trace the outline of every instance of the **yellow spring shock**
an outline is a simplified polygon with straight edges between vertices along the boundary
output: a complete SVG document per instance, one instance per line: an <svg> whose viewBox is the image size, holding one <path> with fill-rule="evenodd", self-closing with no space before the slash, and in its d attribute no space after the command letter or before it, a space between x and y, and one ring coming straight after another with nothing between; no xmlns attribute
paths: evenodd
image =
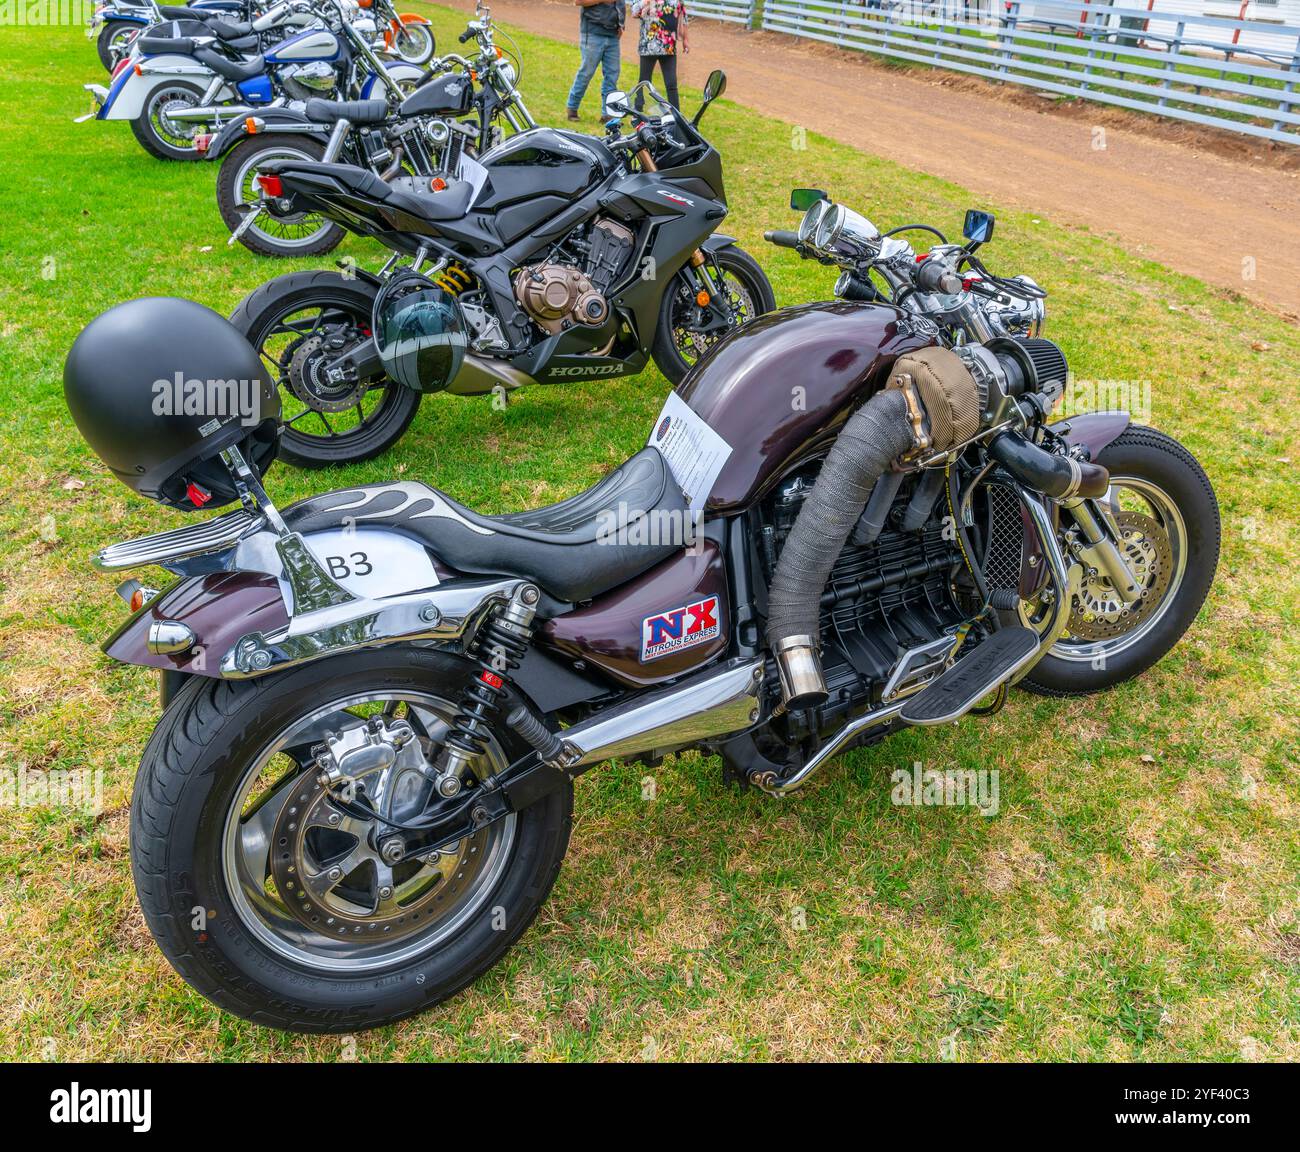
<svg viewBox="0 0 1300 1152"><path fill-rule="evenodd" d="M458 295L472 285L473 277L470 273L458 264L452 264L441 273L434 281L438 286L453 295Z"/></svg>

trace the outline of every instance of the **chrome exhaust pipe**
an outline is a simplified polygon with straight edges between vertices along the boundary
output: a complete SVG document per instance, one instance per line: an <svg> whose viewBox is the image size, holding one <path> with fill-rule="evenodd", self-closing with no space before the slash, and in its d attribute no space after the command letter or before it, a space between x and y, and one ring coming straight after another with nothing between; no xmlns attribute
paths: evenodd
<svg viewBox="0 0 1300 1152"><path fill-rule="evenodd" d="M563 767L569 769L613 758L669 750L736 733L759 721L759 694L763 679L764 660L760 659L734 661L699 674L669 688L643 695L563 731Z"/></svg>
<svg viewBox="0 0 1300 1152"><path fill-rule="evenodd" d="M188 123L201 122L201 123L214 122L219 123L225 120L254 115L257 110L250 106L242 105L208 105L167 111L166 116L169 120Z"/></svg>

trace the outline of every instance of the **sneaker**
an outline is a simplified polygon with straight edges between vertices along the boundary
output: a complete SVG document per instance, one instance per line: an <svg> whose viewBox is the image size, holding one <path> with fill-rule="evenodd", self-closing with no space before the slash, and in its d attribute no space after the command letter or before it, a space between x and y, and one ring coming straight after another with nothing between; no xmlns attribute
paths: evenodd
<svg viewBox="0 0 1300 1152"><path fill-rule="evenodd" d="M580 117L577 109L571 108L567 108L566 113L566 117L568 121L577 122L579 121Z"/></svg>

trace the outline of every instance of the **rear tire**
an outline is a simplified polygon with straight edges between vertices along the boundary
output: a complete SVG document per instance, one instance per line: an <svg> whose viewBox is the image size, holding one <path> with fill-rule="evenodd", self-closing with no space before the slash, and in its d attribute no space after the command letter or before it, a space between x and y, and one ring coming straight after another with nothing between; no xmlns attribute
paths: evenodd
<svg viewBox="0 0 1300 1152"><path fill-rule="evenodd" d="M1184 560L1176 585L1164 594L1170 599L1166 607L1154 606L1159 613L1142 636L1134 636L1126 646L1124 633L1109 641L1081 642L1064 637L1019 685L1038 694L1057 697L1076 696L1103 690L1139 675L1163 658L1188 630L1204 602L1216 572L1220 543L1220 517L1217 501L1209 479L1195 458L1174 439L1149 427L1130 427L1096 455L1096 462L1105 466L1119 485L1128 477L1167 498L1181 521L1172 534L1183 537Z"/></svg>
<svg viewBox="0 0 1300 1152"><path fill-rule="evenodd" d="M198 992L228 1012L266 1026L306 1033L346 1032L386 1025L424 1010L455 994L497 963L537 916L558 874L572 827L572 785L567 784L531 806L449 849L449 876L416 903L403 903L394 938L364 932L392 931L393 918L376 923L381 910L354 912L357 936L332 936L330 894L300 916L273 878L259 892L253 874L272 870L272 846L247 827L259 809L244 799L263 778L258 772L284 735L302 730L302 722L346 699L455 699L473 666L440 652L389 649L337 657L257 680L232 682L193 677L164 713L145 751L135 783L131 814L131 860L137 895L152 935L173 968ZM300 776L294 768L264 788L263 802L276 805L265 821L283 831L283 813L299 788L316 793L315 772L309 763ZM506 764L529 750L505 727L493 739ZM474 843L483 850L476 859L467 853ZM289 801L278 794L287 779Z"/></svg>
<svg viewBox="0 0 1300 1152"><path fill-rule="evenodd" d="M242 224L248 210L249 185L261 165L273 159L293 159L317 162L324 156L324 146L309 137L278 136L271 138L246 137L222 158L216 185L217 202L223 221L233 235ZM321 255L337 247L347 233L343 227L322 217L304 216L304 229L316 220L320 228L299 238L278 235L271 230L278 219L265 211L239 236L239 243L259 255L278 257ZM284 220L285 227L291 229L295 226Z"/></svg>
<svg viewBox="0 0 1300 1152"><path fill-rule="evenodd" d="M694 303L694 288L690 268L688 264L672 278L661 303L659 318L652 345L652 356L659 369L673 386L680 384L688 372L717 341L729 333L689 333L689 320L698 309ZM715 253L706 268L712 273L715 261L730 289L733 307L746 297L748 313L728 331L735 331L743 323L775 309L775 297L768 278L756 261L738 246L730 245Z"/></svg>
<svg viewBox="0 0 1300 1152"><path fill-rule="evenodd" d="M197 108L204 94L202 89L187 81L169 80L150 93L144 109L139 116L130 122L132 132L145 150L160 160L196 161L203 158L188 141L199 131L199 126L173 124L166 119L165 110L170 103Z"/></svg>
<svg viewBox="0 0 1300 1152"><path fill-rule="evenodd" d="M280 459L302 468L317 468L365 461L385 451L402 436L416 415L423 396L381 375L373 384L372 391L385 390L377 405L353 428L327 436L314 429L331 427L328 415L318 420L307 415L309 407L293 389L291 336L275 334L281 323L299 313L319 309L350 319L355 328L368 330L377 289L371 282L360 278L349 279L337 272L297 272L279 276L250 293L231 314L231 322L256 348L275 379L286 407L286 427L281 440Z"/></svg>

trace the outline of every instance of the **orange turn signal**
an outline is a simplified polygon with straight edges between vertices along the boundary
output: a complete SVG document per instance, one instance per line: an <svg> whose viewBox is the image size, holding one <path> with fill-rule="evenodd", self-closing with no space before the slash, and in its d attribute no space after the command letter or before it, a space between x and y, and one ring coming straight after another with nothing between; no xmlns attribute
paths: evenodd
<svg viewBox="0 0 1300 1152"><path fill-rule="evenodd" d="M248 117L245 121L245 127L248 134L251 135L258 133L258 122L256 118L252 117Z"/></svg>

